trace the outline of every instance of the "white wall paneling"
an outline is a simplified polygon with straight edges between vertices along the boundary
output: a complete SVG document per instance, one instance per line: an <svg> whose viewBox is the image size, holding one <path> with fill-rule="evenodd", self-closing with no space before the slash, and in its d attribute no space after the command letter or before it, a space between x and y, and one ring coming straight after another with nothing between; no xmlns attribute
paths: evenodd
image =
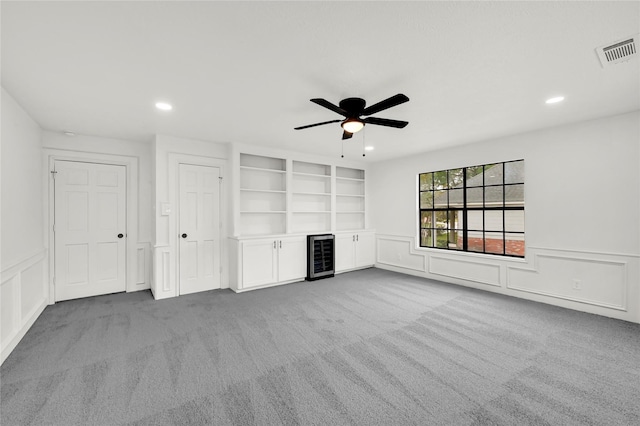
<svg viewBox="0 0 640 426"><path fill-rule="evenodd" d="M172 268L170 256L171 254L171 250L169 246L155 246L153 252L153 276L151 282L151 290L154 297L157 300L176 296L175 291L176 287L175 280L175 276L172 272Z"/></svg>
<svg viewBox="0 0 640 426"><path fill-rule="evenodd" d="M415 239L411 237L376 235L377 253L376 267L490 291L625 320L638 322L639 312L633 301L640 299L640 291L636 285L640 279L640 255L602 253L570 250L557 250L545 248L527 247L527 260L471 253L460 253L434 249L422 250L415 248Z"/></svg>
<svg viewBox="0 0 640 426"><path fill-rule="evenodd" d="M550 296L603 307L625 311L627 310L628 276L628 261L624 256L596 255L586 253L549 251L548 253L540 253L536 251L533 268L507 266L507 287L510 289Z"/></svg>
<svg viewBox="0 0 640 426"><path fill-rule="evenodd" d="M6 359L46 307L48 303L48 292L46 276L47 272L47 251L43 249L21 261L9 266L2 270L2 281L0 285L0 310L1 314L0 337L0 345L1 349L0 364Z"/></svg>
<svg viewBox="0 0 640 426"><path fill-rule="evenodd" d="M376 237L377 255L376 264L393 266L416 271L426 272L426 258L423 253L417 253L413 250L414 244L411 238L382 235Z"/></svg>
<svg viewBox="0 0 640 426"><path fill-rule="evenodd" d="M429 266L428 270L430 274L459 279L494 286L500 286L500 265L484 262L470 260L462 258L453 258L429 255Z"/></svg>
<svg viewBox="0 0 640 426"><path fill-rule="evenodd" d="M148 289L150 288L152 268L151 257L152 256L150 243L139 243L137 246L136 257L137 257L136 288L139 290Z"/></svg>

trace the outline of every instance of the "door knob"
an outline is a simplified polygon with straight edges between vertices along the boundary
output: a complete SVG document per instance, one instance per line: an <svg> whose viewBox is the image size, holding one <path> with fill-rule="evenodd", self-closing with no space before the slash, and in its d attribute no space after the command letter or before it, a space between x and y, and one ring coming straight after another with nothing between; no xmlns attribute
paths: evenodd
<svg viewBox="0 0 640 426"><path fill-rule="evenodd" d="M183 238L187 238L187 234L185 233L184 233L180 236Z"/></svg>
<svg viewBox="0 0 640 426"><path fill-rule="evenodd" d="M124 235L121 233L120 233L116 236L119 238L123 238Z"/></svg>

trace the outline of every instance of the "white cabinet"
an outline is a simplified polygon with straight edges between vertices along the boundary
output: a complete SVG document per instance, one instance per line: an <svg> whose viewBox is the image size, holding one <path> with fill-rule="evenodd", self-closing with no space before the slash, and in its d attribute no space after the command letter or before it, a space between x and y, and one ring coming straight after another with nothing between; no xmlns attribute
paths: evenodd
<svg viewBox="0 0 640 426"><path fill-rule="evenodd" d="M239 282L234 286L237 291L304 279L306 272L306 240L303 236L295 237L248 239L240 241L237 261L240 274L238 278Z"/></svg>
<svg viewBox="0 0 640 426"><path fill-rule="evenodd" d="M375 264L375 237L373 232L355 232L351 233L337 233L335 236L335 271L340 272L355 269L368 267Z"/></svg>

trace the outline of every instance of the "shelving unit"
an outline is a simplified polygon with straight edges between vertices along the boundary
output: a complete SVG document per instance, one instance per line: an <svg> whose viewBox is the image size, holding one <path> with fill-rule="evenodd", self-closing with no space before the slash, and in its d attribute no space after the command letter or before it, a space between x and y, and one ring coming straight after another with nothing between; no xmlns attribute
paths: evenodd
<svg viewBox="0 0 640 426"><path fill-rule="evenodd" d="M240 154L240 225L243 235L260 235L281 234L286 232L286 161L282 159L246 154Z"/></svg>
<svg viewBox="0 0 640 426"><path fill-rule="evenodd" d="M291 231L295 233L300 232L325 232L331 230L331 166L298 161L292 161L292 187L291 208L292 212L291 225Z"/></svg>
<svg viewBox="0 0 640 426"><path fill-rule="evenodd" d="M365 179L364 170L355 169L343 167L336 167L336 231L364 229L365 225Z"/></svg>

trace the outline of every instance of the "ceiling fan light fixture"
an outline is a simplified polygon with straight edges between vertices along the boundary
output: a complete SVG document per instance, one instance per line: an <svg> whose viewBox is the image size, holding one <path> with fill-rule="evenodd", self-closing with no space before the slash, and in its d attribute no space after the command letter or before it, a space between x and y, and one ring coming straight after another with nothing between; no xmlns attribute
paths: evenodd
<svg viewBox="0 0 640 426"><path fill-rule="evenodd" d="M344 130L345 131L353 134L359 131L364 127L364 123L361 121L357 119L353 118L348 118L342 122L341 126Z"/></svg>

